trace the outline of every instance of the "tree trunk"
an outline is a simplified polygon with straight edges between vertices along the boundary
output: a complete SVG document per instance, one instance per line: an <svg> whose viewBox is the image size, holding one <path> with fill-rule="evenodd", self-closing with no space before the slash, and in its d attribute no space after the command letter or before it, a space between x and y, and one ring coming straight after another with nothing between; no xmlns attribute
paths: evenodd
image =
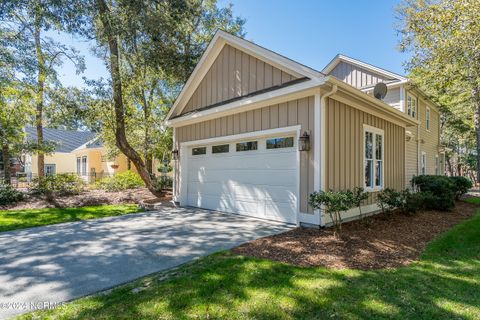
<svg viewBox="0 0 480 320"><path fill-rule="evenodd" d="M4 183L7 184L11 184L11 167L9 147L8 143L4 143L2 146L2 153L4 172Z"/></svg>
<svg viewBox="0 0 480 320"><path fill-rule="evenodd" d="M45 65L45 61L41 46L40 31L40 25L37 21L34 35L38 66L38 73L36 93L35 101L36 103L36 109L35 120L37 136L37 142L39 150L37 159L38 173L38 177L44 177L45 174L44 169L44 157L43 146L44 142L43 135L43 115L44 93L44 89L46 77Z"/></svg>
<svg viewBox="0 0 480 320"><path fill-rule="evenodd" d="M475 106L475 112L474 121L476 136L476 156L477 164L476 181L480 181L480 88L477 88L473 90L473 95Z"/></svg>
<svg viewBox="0 0 480 320"><path fill-rule="evenodd" d="M115 117L116 131L115 129L116 145L120 151L126 155L129 160L131 160L149 191L158 197L161 193L156 191L152 184L152 180L144 162L139 154L131 146L126 138L125 121L125 111L123 103L122 84L121 79L119 55L117 36L113 32L112 27L110 24L110 11L105 1L103 0L97 0L96 2L100 20L104 30L104 34L107 38L110 56L110 70L112 81L112 87L115 113Z"/></svg>

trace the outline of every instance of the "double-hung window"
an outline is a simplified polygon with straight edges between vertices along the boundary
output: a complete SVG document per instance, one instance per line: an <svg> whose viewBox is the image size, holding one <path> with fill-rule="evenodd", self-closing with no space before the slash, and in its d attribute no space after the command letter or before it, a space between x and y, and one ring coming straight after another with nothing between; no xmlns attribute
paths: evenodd
<svg viewBox="0 0 480 320"><path fill-rule="evenodd" d="M377 190L383 188L384 166L384 134L383 130L365 125L364 130L364 185L367 190Z"/></svg>
<svg viewBox="0 0 480 320"><path fill-rule="evenodd" d="M427 156L425 152L422 152L421 155L421 175L426 175L426 168Z"/></svg>
<svg viewBox="0 0 480 320"><path fill-rule="evenodd" d="M412 117L415 118L416 118L417 112L417 98L411 95L407 95L407 114Z"/></svg>
<svg viewBox="0 0 480 320"><path fill-rule="evenodd" d="M430 130L430 118L431 114L430 109L428 106L426 109L426 130Z"/></svg>

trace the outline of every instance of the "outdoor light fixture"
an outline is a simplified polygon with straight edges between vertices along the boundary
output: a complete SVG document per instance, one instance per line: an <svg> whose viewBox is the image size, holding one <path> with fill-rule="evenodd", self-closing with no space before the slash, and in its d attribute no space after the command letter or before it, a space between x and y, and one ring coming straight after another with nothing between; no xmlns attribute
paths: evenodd
<svg viewBox="0 0 480 320"><path fill-rule="evenodd" d="M299 137L298 142L298 150L301 151L309 151L310 149L310 138L309 134L305 131L302 136Z"/></svg>
<svg viewBox="0 0 480 320"><path fill-rule="evenodd" d="M176 149L172 151L172 156L174 160L178 160L179 158L179 151Z"/></svg>

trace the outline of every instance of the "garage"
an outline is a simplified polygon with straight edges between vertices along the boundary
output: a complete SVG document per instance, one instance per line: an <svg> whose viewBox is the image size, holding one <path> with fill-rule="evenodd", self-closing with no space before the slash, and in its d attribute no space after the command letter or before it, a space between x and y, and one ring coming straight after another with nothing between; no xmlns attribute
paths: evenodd
<svg viewBox="0 0 480 320"><path fill-rule="evenodd" d="M236 140L220 141L213 143L192 145L184 150L189 153L186 164L187 170L186 178L187 182L186 202L190 206L239 214L264 219L293 223L297 223L298 181L299 177L298 168L298 153L296 143L296 135L292 133L265 137L252 137Z"/></svg>

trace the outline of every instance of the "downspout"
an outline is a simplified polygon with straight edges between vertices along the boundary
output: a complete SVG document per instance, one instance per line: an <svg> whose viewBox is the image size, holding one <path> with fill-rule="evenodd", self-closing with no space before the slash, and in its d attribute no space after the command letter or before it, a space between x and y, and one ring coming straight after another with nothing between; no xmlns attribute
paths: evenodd
<svg viewBox="0 0 480 320"><path fill-rule="evenodd" d="M320 99L320 127L317 129L318 131L317 137L320 137L320 139L316 139L316 146L315 150L321 154L319 154L320 162L320 190L325 190L325 175L326 169L325 165L326 151L325 153L326 145L325 128L326 121L325 117L326 105L326 99L331 96L337 92L338 88L337 84L333 84L331 90L322 95ZM323 207L319 212L319 223L320 227L325 227L325 223L324 219L322 215Z"/></svg>

